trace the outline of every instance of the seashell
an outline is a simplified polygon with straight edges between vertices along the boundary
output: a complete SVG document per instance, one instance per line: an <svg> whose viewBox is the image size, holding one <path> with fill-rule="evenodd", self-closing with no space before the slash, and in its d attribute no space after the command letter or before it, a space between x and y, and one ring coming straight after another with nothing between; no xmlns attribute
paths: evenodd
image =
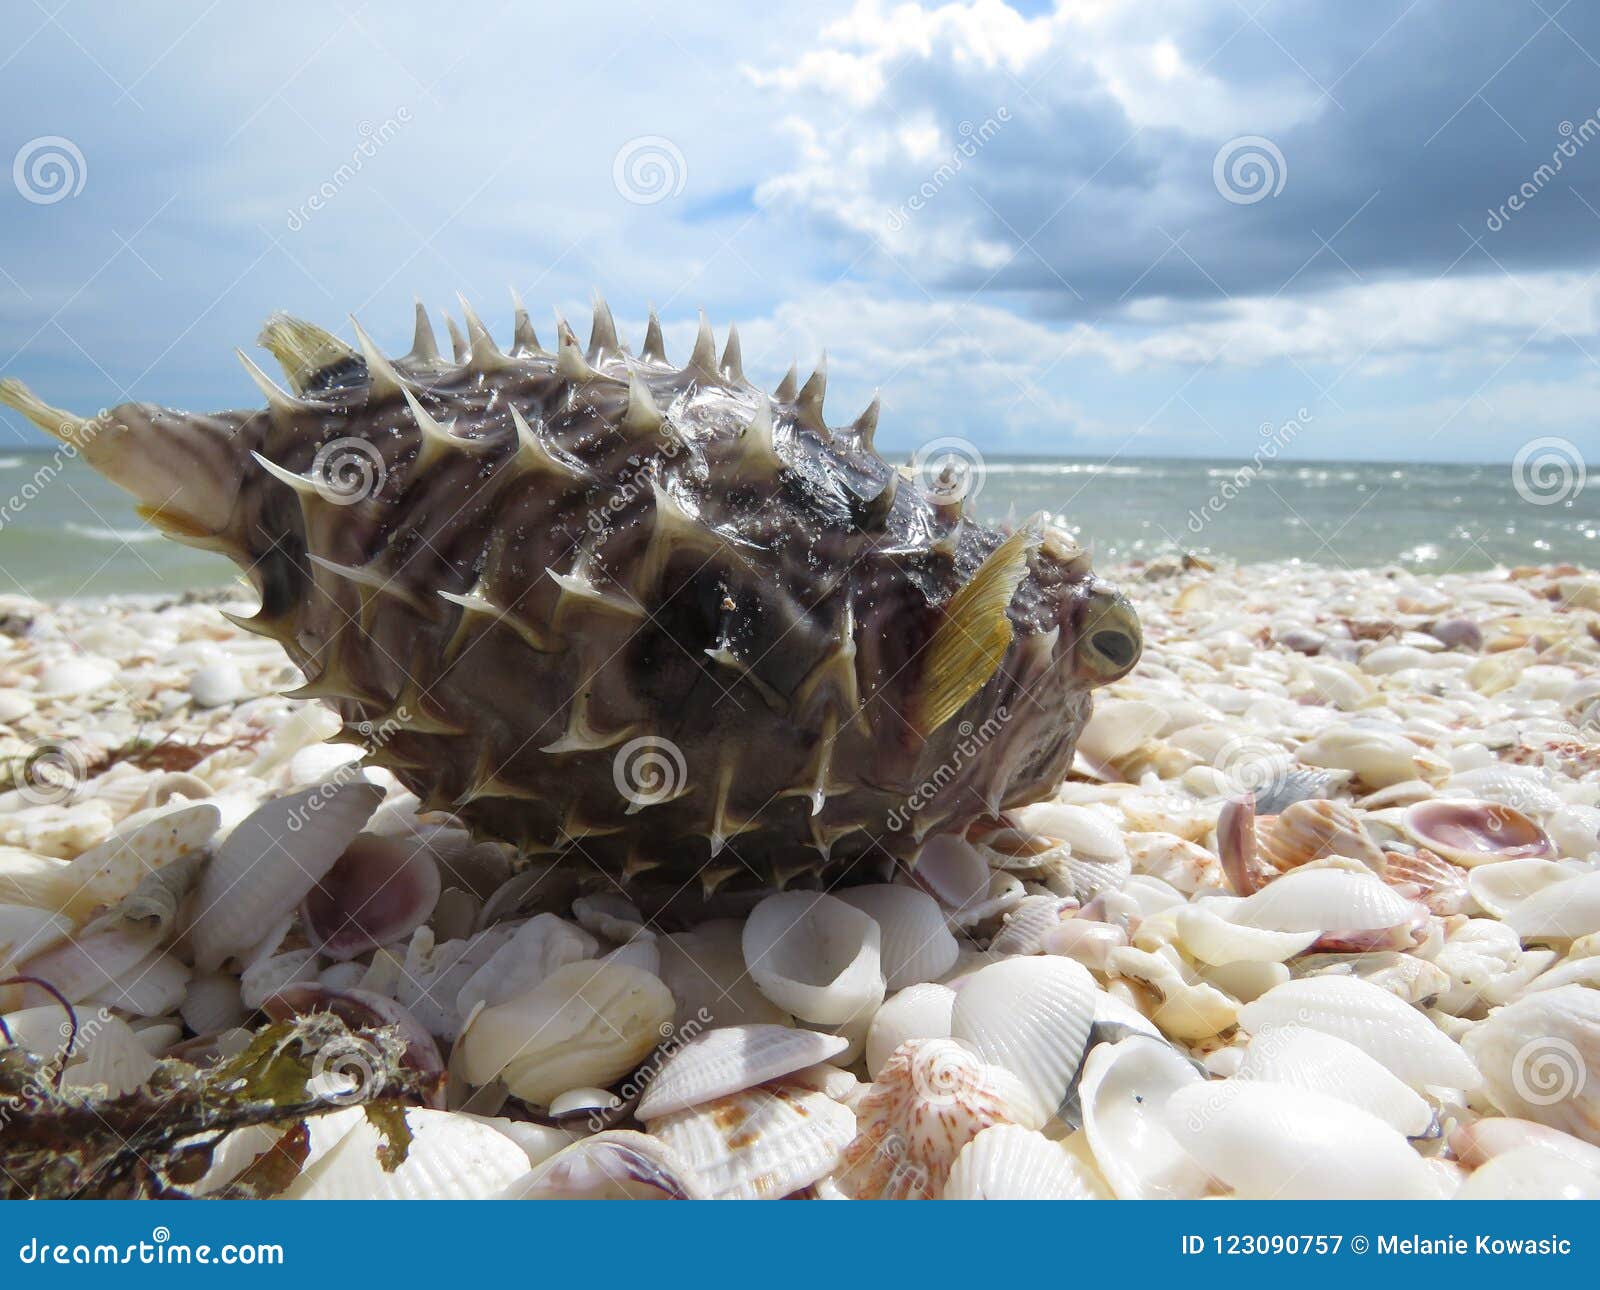
<svg viewBox="0 0 1600 1290"><path fill-rule="evenodd" d="M781 1084L751 1088L650 1121L649 1131L690 1166L712 1197L722 1199L780 1199L833 1172L856 1133L856 1115L822 1094Z"/></svg>
<svg viewBox="0 0 1600 1290"><path fill-rule="evenodd" d="M155 951L138 961L121 976L96 990L85 1002L103 1008L115 1008L135 1018L154 1018L168 1016L180 1005L192 974L190 968L173 954L163 951Z"/></svg>
<svg viewBox="0 0 1600 1290"><path fill-rule="evenodd" d="M715 921L701 924L692 931L660 937L657 942L661 960L661 975L677 1002L676 1025L721 1026L744 1024L792 1024L792 1018L762 993L745 968L741 941L742 925L731 921Z"/></svg>
<svg viewBox="0 0 1600 1290"><path fill-rule="evenodd" d="M189 772L166 772L155 776L146 782L143 792L137 804L138 809L147 810L173 804L175 799L186 799L192 802L198 802L212 795L213 790L206 781Z"/></svg>
<svg viewBox="0 0 1600 1290"><path fill-rule="evenodd" d="M243 954L260 941L265 931L294 910L311 888L333 866L383 797L383 789L362 779L343 784L326 784L266 802L227 835L201 877L189 932L197 967L208 972Z"/></svg>
<svg viewBox="0 0 1600 1290"><path fill-rule="evenodd" d="M1146 701L1106 698L1097 703L1077 742L1078 753L1105 763L1112 763L1135 750L1162 731L1167 726L1168 714L1163 707Z"/></svg>
<svg viewBox="0 0 1600 1290"><path fill-rule="evenodd" d="M1442 778L1441 767L1432 759L1424 756L1421 749L1402 734L1381 728L1355 725L1338 725L1329 728L1296 750L1295 756L1306 765L1352 772L1370 789L1378 789L1419 777L1434 782Z"/></svg>
<svg viewBox="0 0 1600 1290"><path fill-rule="evenodd" d="M72 1062L65 1070L62 1081L63 1085L109 1099L121 1097L141 1088L157 1068L157 1062L126 1022L116 1016L104 1015L83 1027L84 1032Z"/></svg>
<svg viewBox="0 0 1600 1290"><path fill-rule="evenodd" d="M211 662L195 670L190 676L188 689L196 707L207 709L237 704L250 696L239 666L230 660L223 659Z"/></svg>
<svg viewBox="0 0 1600 1290"><path fill-rule="evenodd" d="M221 818L216 806L206 803L181 803L140 812L125 819L112 835L72 861L68 873L78 890L68 910L78 916L99 905L113 905L133 892L146 877L204 849L217 831Z"/></svg>
<svg viewBox="0 0 1600 1290"><path fill-rule="evenodd" d="M410 1106L403 1111L411 1139L405 1158L393 1169L386 1168L379 1155L385 1140L368 1119L358 1115L340 1140L301 1173L282 1194L285 1199L352 1200L460 1200L493 1198L527 1173L527 1157L518 1143L471 1116Z"/></svg>
<svg viewBox="0 0 1600 1290"><path fill-rule="evenodd" d="M1600 931L1600 871L1592 871L1545 886L1517 902L1500 915L1524 940L1571 940Z"/></svg>
<svg viewBox="0 0 1600 1290"><path fill-rule="evenodd" d="M1552 857L1556 854L1554 845L1541 828L1515 807L1481 800L1436 799L1409 807L1404 816L1404 828L1414 842L1462 865L1471 866L1505 860Z"/></svg>
<svg viewBox="0 0 1600 1290"><path fill-rule="evenodd" d="M116 984L158 950L162 937L159 930L127 926L116 920L101 920L78 932L69 939L32 955L16 965L16 974L46 981L74 1004L89 999L99 991ZM50 1002L53 996L30 984L22 990L23 1007Z"/></svg>
<svg viewBox="0 0 1600 1290"><path fill-rule="evenodd" d="M909 987L890 996L874 1015L866 1039L865 1056L868 1073L875 1080L893 1052L910 1039L949 1038L956 992L947 986L933 983L924 983Z"/></svg>
<svg viewBox="0 0 1600 1290"><path fill-rule="evenodd" d="M548 912L516 925L502 925L504 940L469 975L454 997L456 1013L464 1019L480 1004L499 1005L535 987L559 967L594 957L599 946L590 934Z"/></svg>
<svg viewBox="0 0 1600 1290"><path fill-rule="evenodd" d="M40 674L34 693L39 698L65 699L103 689L115 681L118 670L114 662L83 653L50 665Z"/></svg>
<svg viewBox="0 0 1600 1290"><path fill-rule="evenodd" d="M1261 819L1255 827L1259 854L1281 873L1324 857L1339 856L1359 861L1375 872L1381 872L1384 864L1383 852L1370 837L1359 816L1348 806L1331 800L1317 799L1293 803L1275 817Z"/></svg>
<svg viewBox="0 0 1600 1290"><path fill-rule="evenodd" d="M301 920L308 937L326 957L343 962L380 945L402 940L430 917L440 895L441 885L438 867L424 843L358 834L300 902Z"/></svg>
<svg viewBox="0 0 1600 1290"><path fill-rule="evenodd" d="M1297 803L1324 799L1337 788L1343 777L1336 773L1321 769L1301 769L1288 770L1255 792L1255 807L1259 816L1278 815Z"/></svg>
<svg viewBox="0 0 1600 1290"><path fill-rule="evenodd" d="M114 816L107 803L89 800L62 807L44 806L18 811L11 817L11 826L5 834L5 841L19 843L24 849L40 855L62 858L75 857L104 840L113 830Z"/></svg>
<svg viewBox="0 0 1600 1290"><path fill-rule="evenodd" d="M75 925L71 919L43 908L24 905L0 905L0 969L6 969L11 964L57 945L71 933Z"/></svg>
<svg viewBox="0 0 1600 1290"><path fill-rule="evenodd" d="M926 889L947 908L960 910L981 900L989 889L990 865L971 842L954 834L939 834L928 839L917 854L911 873L915 881Z"/></svg>
<svg viewBox="0 0 1600 1290"><path fill-rule="evenodd" d="M746 969L764 995L779 1007L804 1020L823 1025L841 1025L857 1018L868 1018L884 998L885 984L881 968L879 926L869 915L835 897L808 891L780 892L762 900L749 914L741 938Z"/></svg>
<svg viewBox="0 0 1600 1290"><path fill-rule="evenodd" d="M623 1107L623 1100L606 1089L584 1087L565 1091L553 1099L548 1108L550 1116L560 1119L576 1116L597 1117Z"/></svg>
<svg viewBox="0 0 1600 1290"><path fill-rule="evenodd" d="M1336 937L1346 948L1402 948L1412 944L1411 931L1427 915L1424 909L1372 875L1325 869L1294 869L1232 907L1227 917L1243 926L1281 932L1321 931L1324 937Z"/></svg>
<svg viewBox="0 0 1600 1290"><path fill-rule="evenodd" d="M1441 1189L1432 1172L1402 1134L1376 1116L1333 1097L1299 1087L1256 1080L1236 1079L1176 1089L1166 1102L1165 1121L1174 1138L1202 1169L1242 1199L1324 1200L1329 1199L1439 1199Z"/></svg>
<svg viewBox="0 0 1600 1290"><path fill-rule="evenodd" d="M1418 1137L1430 1132L1434 1115L1425 1101L1376 1060L1352 1044L1325 1033L1291 1024L1266 1028L1251 1036L1236 1076L1299 1087L1326 1094L1371 1113L1407 1137Z"/></svg>
<svg viewBox="0 0 1600 1290"><path fill-rule="evenodd" d="M1129 943L1124 929L1119 926L1080 916L1063 920L1042 938L1041 947L1045 953L1071 958L1094 971L1105 971L1109 956L1112 951Z"/></svg>
<svg viewBox="0 0 1600 1290"><path fill-rule="evenodd" d="M1600 1170L1600 1148L1564 1132L1533 1121L1509 1117L1486 1117L1456 1128L1449 1136L1450 1149L1467 1168L1476 1169L1496 1156L1528 1146L1539 1146L1565 1155L1591 1170Z"/></svg>
<svg viewBox="0 0 1600 1290"><path fill-rule="evenodd" d="M1456 1193L1455 1200L1600 1200L1600 1167L1590 1167L1547 1145L1534 1143L1498 1154L1474 1171Z"/></svg>
<svg viewBox="0 0 1600 1290"><path fill-rule="evenodd" d="M1297 931L1261 928L1237 918L1238 906L1229 909L1226 916L1213 910L1209 901L1177 911L1178 936L1184 950L1199 962L1216 966L1243 963L1280 963L1302 952L1319 938L1319 930Z"/></svg>
<svg viewBox="0 0 1600 1290"><path fill-rule="evenodd" d="M640 1121L648 1121L735 1094L829 1060L847 1048L847 1040L813 1031L773 1025L746 1025L705 1030L671 1055L648 1082L634 1114Z"/></svg>
<svg viewBox="0 0 1600 1290"><path fill-rule="evenodd" d="M1442 791L1451 798L1484 799L1542 817L1559 809L1563 804L1562 798L1545 785L1543 773L1539 767L1510 764L1498 761L1488 765L1457 771L1445 784Z"/></svg>
<svg viewBox="0 0 1600 1290"><path fill-rule="evenodd" d="M573 1199L596 1200L660 1199L708 1199L710 1192L691 1167L661 1140L648 1134L610 1129L575 1142L541 1162L508 1185L500 1195L500 1199Z"/></svg>
<svg viewBox="0 0 1600 1290"><path fill-rule="evenodd" d="M1093 1178L1075 1156L1040 1133L1009 1124L999 1124L984 1130L962 1148L950 1170L942 1198L949 1200L1090 1200L1098 1198Z"/></svg>
<svg viewBox="0 0 1600 1290"><path fill-rule="evenodd" d="M1600 808L1588 806L1566 805L1553 812L1545 822L1547 830L1560 855L1580 859L1591 858L1600 847Z"/></svg>
<svg viewBox="0 0 1600 1290"><path fill-rule="evenodd" d="M1031 833L1055 839L1069 847L1074 857L1084 860L1120 864L1127 859L1127 850L1119 830L1111 817L1093 808L1057 802L1042 802L1010 812L1020 827Z"/></svg>
<svg viewBox="0 0 1600 1290"><path fill-rule="evenodd" d="M610 951L601 957L604 962L623 963L638 968L659 977L661 969L661 955L655 934L649 931L641 931L634 939Z"/></svg>
<svg viewBox="0 0 1600 1290"><path fill-rule="evenodd" d="M70 861L32 854L19 848L0 846L0 904L27 906L65 914L79 895L80 883L73 875Z"/></svg>
<svg viewBox="0 0 1600 1290"><path fill-rule="evenodd" d="M1132 947L1112 951L1108 959L1107 972L1146 984L1156 991L1161 1000L1151 1013L1150 1019L1164 1036L1194 1044L1210 1041L1232 1029L1238 1022L1236 1001L1206 983L1191 983L1176 964L1167 957Z"/></svg>
<svg viewBox="0 0 1600 1290"><path fill-rule="evenodd" d="M1092 1048L1085 1061L1079 1090L1084 1130L1096 1164L1119 1199L1193 1199L1205 1194L1209 1181L1204 1171L1182 1150L1166 1123L1165 1106L1175 1092L1206 1082L1194 1065L1163 1040L1136 1035Z"/></svg>
<svg viewBox="0 0 1600 1290"><path fill-rule="evenodd" d="M976 901L949 913L948 920L953 927L964 930L975 929L1000 919L1024 899L1027 892L1022 882L1012 874L996 871L991 874L989 885L984 894Z"/></svg>
<svg viewBox="0 0 1600 1290"><path fill-rule="evenodd" d="M1211 852L1195 843L1166 832L1132 833L1126 839L1133 872L1158 877L1180 891L1191 895L1202 890L1224 890L1227 883L1219 858Z"/></svg>
<svg viewBox="0 0 1600 1290"><path fill-rule="evenodd" d="M1426 629L1428 633L1448 648L1472 652L1481 650L1484 642L1481 630L1475 622L1467 618L1456 617L1437 620Z"/></svg>
<svg viewBox="0 0 1600 1290"><path fill-rule="evenodd" d="M1241 797L1230 798L1221 806L1216 823L1216 842L1220 865L1229 884L1239 896L1252 894L1273 877L1273 869L1258 855L1258 840L1253 795L1247 794Z"/></svg>
<svg viewBox="0 0 1600 1290"><path fill-rule="evenodd" d="M196 1035L209 1035L241 1025L249 1014L242 1003L239 979L229 973L196 974L189 982L180 1010L185 1025Z"/></svg>
<svg viewBox="0 0 1600 1290"><path fill-rule="evenodd" d="M1432 914L1445 917L1463 912L1471 900L1467 872L1425 848L1418 848L1413 851L1384 851L1383 879L1403 895L1418 901Z"/></svg>
<svg viewBox="0 0 1600 1290"><path fill-rule="evenodd" d="M1527 995L1496 1010L1468 1031L1461 1045L1482 1073L1489 1097L1502 1112L1561 1130L1592 1144L1600 1145L1600 1082L1592 1074L1600 1057L1600 993L1581 985L1568 985Z"/></svg>
<svg viewBox="0 0 1600 1290"><path fill-rule="evenodd" d="M857 1199L931 1199L941 1195L958 1152L985 1128L1006 1122L1037 1130L1044 1123L1033 1095L1008 1070L984 1063L971 1049L954 1039L909 1040L891 1053L877 1080L857 1104L858 1134L846 1147L835 1182L843 1193Z"/></svg>
<svg viewBox="0 0 1600 1290"><path fill-rule="evenodd" d="M572 907L573 916L582 927L593 934L620 945L631 940L644 929L644 918L635 904L621 895L603 892L580 897L574 900Z"/></svg>
<svg viewBox="0 0 1600 1290"><path fill-rule="evenodd" d="M1239 1023L1251 1036L1270 1027L1297 1024L1345 1040L1371 1056L1414 1090L1432 1087L1475 1090L1481 1082L1478 1072L1462 1049L1418 1011L1372 983L1352 977L1327 975L1288 981L1240 1009Z"/></svg>
<svg viewBox="0 0 1600 1290"><path fill-rule="evenodd" d="M1063 915L1071 911L1071 903L1064 898L1053 895L1045 896L1028 896L1014 909L1006 915L1001 929L990 943L990 949L996 953L1008 955L1030 955L1043 952L1043 942L1046 935L1061 923Z"/></svg>
<svg viewBox="0 0 1600 1290"><path fill-rule="evenodd" d="M1578 872L1555 861L1541 859L1498 861L1473 867L1466 872L1469 894L1481 909L1497 918L1505 918L1512 910L1543 890L1571 881Z"/></svg>
<svg viewBox="0 0 1600 1290"><path fill-rule="evenodd" d="M674 1012L673 999L662 981L627 965L584 962L560 966L530 990L502 1004L484 1007L466 1027L453 1059L465 1080L478 1087L498 1078L513 1095L536 1105L545 1105L562 1092L578 1086L603 1086L627 1073L644 1058L670 1029Z"/></svg>
<svg viewBox="0 0 1600 1290"><path fill-rule="evenodd" d="M914 984L935 980L945 974L956 961L959 947L947 927L944 914L933 897L909 887L884 884L852 887L840 890L837 898L870 916L878 925L880 936L880 961L887 991L893 992Z"/></svg>
<svg viewBox="0 0 1600 1290"><path fill-rule="evenodd" d="M1093 1020L1097 988L1087 969L1070 959L1049 956L1006 960L981 968L961 983L951 1015L951 1036L969 1045L983 1061L1012 1071L1035 1099L1040 1117L1049 1117L1063 1101L1080 1064Z"/></svg>

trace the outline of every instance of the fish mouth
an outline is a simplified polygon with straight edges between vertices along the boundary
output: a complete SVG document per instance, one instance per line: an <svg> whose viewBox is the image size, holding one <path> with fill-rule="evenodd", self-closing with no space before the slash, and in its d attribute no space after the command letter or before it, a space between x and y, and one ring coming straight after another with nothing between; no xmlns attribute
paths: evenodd
<svg viewBox="0 0 1600 1290"><path fill-rule="evenodd" d="M1136 665L1142 653L1142 631L1137 614L1122 595L1104 587L1096 587L1085 596L1079 607L1075 633L1074 672L1090 685L1105 685L1126 676Z"/></svg>

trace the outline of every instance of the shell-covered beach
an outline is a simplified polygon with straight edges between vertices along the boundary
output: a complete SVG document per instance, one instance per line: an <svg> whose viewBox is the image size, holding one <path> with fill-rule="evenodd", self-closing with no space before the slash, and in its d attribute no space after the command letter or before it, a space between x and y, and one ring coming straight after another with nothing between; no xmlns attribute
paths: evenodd
<svg viewBox="0 0 1600 1290"><path fill-rule="evenodd" d="M927 841L912 867L884 863L882 881L821 892L803 875L785 891L722 889L694 864L623 882L579 863L476 838L358 757L331 712L280 694L304 681L276 644L240 633L221 614L255 608L211 593L161 603L0 601L0 714L9 787L0 800L0 1008L11 1043L0 1050L0 1176L11 1195L894 1198L1600 1198L1600 581L1575 565L1454 574L1166 560L1112 570L1143 621L1144 655L1133 673L1099 692L1070 773L1052 798ZM956 752L978 758L992 733L974 727ZM885 817L886 839L915 816Z"/></svg>

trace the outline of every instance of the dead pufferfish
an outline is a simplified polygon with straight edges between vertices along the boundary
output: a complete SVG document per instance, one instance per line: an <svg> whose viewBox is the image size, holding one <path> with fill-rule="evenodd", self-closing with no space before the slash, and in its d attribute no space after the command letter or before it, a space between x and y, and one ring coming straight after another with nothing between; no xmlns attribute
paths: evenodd
<svg viewBox="0 0 1600 1290"><path fill-rule="evenodd" d="M602 302L586 348L562 321L554 354L542 348L519 302L511 350L503 353L468 306L465 338L450 321L455 361L442 358L420 303L412 351L391 361L356 324L357 350L307 322L276 315L260 337L286 370L287 392L240 354L268 409L199 415L129 402L87 420L44 405L17 381L0 382L0 396L134 496L144 517L177 541L229 556L248 573L262 607L238 626L278 641L309 680L291 695L323 700L341 716L343 733L434 809L533 854L555 851L626 877L660 866L664 878L752 887L912 862L923 838L1050 794L1066 774L1096 686L1126 675L1142 649L1138 618L1062 531L1030 525L1007 536L967 518L960 497L886 464L873 448L877 401L849 427L825 425L823 367L800 387L792 370L770 398L744 378L736 329L719 358L705 318L686 366L669 363L654 314L638 355L625 348Z"/></svg>

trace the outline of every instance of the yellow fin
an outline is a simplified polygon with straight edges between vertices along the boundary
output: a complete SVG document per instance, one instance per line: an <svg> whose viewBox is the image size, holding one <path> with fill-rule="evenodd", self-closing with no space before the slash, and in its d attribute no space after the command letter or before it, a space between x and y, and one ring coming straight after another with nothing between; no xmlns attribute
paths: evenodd
<svg viewBox="0 0 1600 1290"><path fill-rule="evenodd" d="M303 393L316 373L332 365L356 358L356 352L330 333L314 324L279 312L269 318L258 339L259 343L276 357L295 392Z"/></svg>
<svg viewBox="0 0 1600 1290"><path fill-rule="evenodd" d="M951 718L993 676L1013 638L1013 629L1006 612L1017 589L1027 574L1029 557L1039 538L1026 528L1013 535L991 553L968 582L945 604L941 623L921 651L923 666L921 687L911 700L908 718L914 729L925 739Z"/></svg>

